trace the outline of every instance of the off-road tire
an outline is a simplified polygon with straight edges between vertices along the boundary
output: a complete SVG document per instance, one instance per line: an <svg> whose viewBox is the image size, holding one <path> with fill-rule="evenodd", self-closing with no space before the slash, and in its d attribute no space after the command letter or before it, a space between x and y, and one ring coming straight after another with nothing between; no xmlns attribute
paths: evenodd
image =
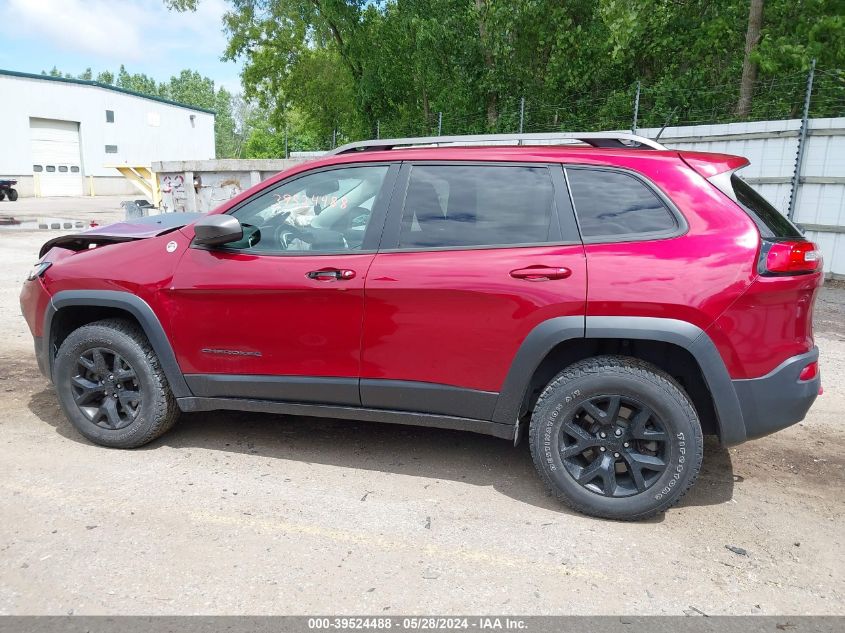
<svg viewBox="0 0 845 633"><path fill-rule="evenodd" d="M142 330L132 322L120 319L107 319L83 326L71 332L61 345L54 362L53 377L61 407L71 423L86 438L99 445L116 448L135 448L153 441L171 428L179 416L179 409L157 357ZM71 381L79 374L79 359L93 350L110 350L128 363L136 378L140 402L127 425L121 428L106 428L93 422L76 403Z"/></svg>
<svg viewBox="0 0 845 633"><path fill-rule="evenodd" d="M8 195L8 199L13 202L17 200L18 198L18 193L16 189L9 189L7 195Z"/></svg>
<svg viewBox="0 0 845 633"><path fill-rule="evenodd" d="M573 509L592 516L618 520L641 520L663 512L678 502L694 483L700 470L703 454L703 437L697 413L687 394L673 378L654 366L638 359L620 356L600 356L576 362L558 374L544 389L535 406L529 428L529 441L534 464L542 479L553 495ZM647 433L658 433L662 426L666 437L662 444L651 443L647 446L661 446L665 470L651 474L651 484L643 491L614 497L605 490L597 492L578 482L573 472L586 473L590 462L579 471L572 461L583 457L568 457L565 464L561 445L562 436L570 445L580 442L568 432L575 427L565 425L572 422L603 429L614 429L619 427L593 424L591 415L584 416L585 404L616 396L651 410L660 427L650 426ZM620 468L624 470L621 477L634 482L633 474L626 464L629 456L639 458L637 440L630 439L630 428L624 420L618 423L622 428L623 437L634 447L623 451L620 443L621 466L613 466L613 476L608 478L615 482ZM609 443L602 453L586 453L610 460L617 454ZM611 442L615 431L609 430L609 439L599 439L599 432L583 442ZM602 449L595 443L592 452ZM603 488L605 482L603 478L601 485L589 484ZM570 451L578 450L579 446L571 446Z"/></svg>

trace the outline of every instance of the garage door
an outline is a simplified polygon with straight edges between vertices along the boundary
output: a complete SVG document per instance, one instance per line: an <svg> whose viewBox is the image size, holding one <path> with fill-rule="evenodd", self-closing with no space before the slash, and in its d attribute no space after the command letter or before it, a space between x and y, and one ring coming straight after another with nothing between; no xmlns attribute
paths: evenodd
<svg viewBox="0 0 845 633"><path fill-rule="evenodd" d="M30 124L33 171L39 180L41 196L79 196L83 194L83 186L81 168L79 133L79 122L31 118Z"/></svg>

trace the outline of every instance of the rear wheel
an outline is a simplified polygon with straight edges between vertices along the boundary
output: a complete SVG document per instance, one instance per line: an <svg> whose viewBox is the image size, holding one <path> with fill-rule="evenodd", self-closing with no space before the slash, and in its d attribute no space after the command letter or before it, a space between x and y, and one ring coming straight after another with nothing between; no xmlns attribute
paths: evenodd
<svg viewBox="0 0 845 633"><path fill-rule="evenodd" d="M96 322L73 331L62 344L55 360L53 375L61 406L73 426L88 439L100 445L121 448L134 448L150 442L165 432L175 423L179 412L177 404L155 354L141 330L131 322L113 319Z"/></svg>
<svg viewBox="0 0 845 633"><path fill-rule="evenodd" d="M16 201L18 198L18 193L16 189L9 189L8 192L8 197L10 201Z"/></svg>
<svg viewBox="0 0 845 633"><path fill-rule="evenodd" d="M4 190L0 190L0 201L4 200L6 194Z"/></svg>
<svg viewBox="0 0 845 633"><path fill-rule="evenodd" d="M578 511L598 517L626 520L643 519L663 511L675 504L694 483L701 465L703 448L702 432L696 412L687 395L671 377L655 367L633 358L606 356L579 361L562 372L545 388L538 401L530 423L530 444L535 465L546 484L557 497Z"/></svg>

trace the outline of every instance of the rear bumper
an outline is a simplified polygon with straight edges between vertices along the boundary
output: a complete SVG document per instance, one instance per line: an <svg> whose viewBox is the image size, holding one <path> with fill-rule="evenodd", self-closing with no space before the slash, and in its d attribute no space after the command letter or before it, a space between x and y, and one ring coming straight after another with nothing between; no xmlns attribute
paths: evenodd
<svg viewBox="0 0 845 633"><path fill-rule="evenodd" d="M799 381L799 374L809 364L818 360L818 348L814 347L811 351L788 359L767 375L756 379L733 380L733 385L740 404L745 429L746 439L754 439L780 430L803 420L818 394L821 383L820 372L811 380Z"/></svg>

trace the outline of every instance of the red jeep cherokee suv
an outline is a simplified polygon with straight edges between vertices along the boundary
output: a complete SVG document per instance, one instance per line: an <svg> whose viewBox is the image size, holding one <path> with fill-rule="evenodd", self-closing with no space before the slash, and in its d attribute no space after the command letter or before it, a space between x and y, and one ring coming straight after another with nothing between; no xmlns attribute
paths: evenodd
<svg viewBox="0 0 845 633"><path fill-rule="evenodd" d="M20 296L41 370L54 382L65 415L84 437L103 446L130 448L146 444L169 429L182 411L230 409L389 422L467 430L517 441L526 427L536 469L554 494L578 511L615 519L642 519L672 506L695 481L702 459L703 434L717 434L724 445L737 444L801 421L821 389L812 330L813 303L823 278L818 250L796 227L733 173L748 161L727 155L672 151L639 136L606 133L382 140L344 146L320 160L297 166L255 186L206 215L168 214L53 239L45 244Z"/></svg>

